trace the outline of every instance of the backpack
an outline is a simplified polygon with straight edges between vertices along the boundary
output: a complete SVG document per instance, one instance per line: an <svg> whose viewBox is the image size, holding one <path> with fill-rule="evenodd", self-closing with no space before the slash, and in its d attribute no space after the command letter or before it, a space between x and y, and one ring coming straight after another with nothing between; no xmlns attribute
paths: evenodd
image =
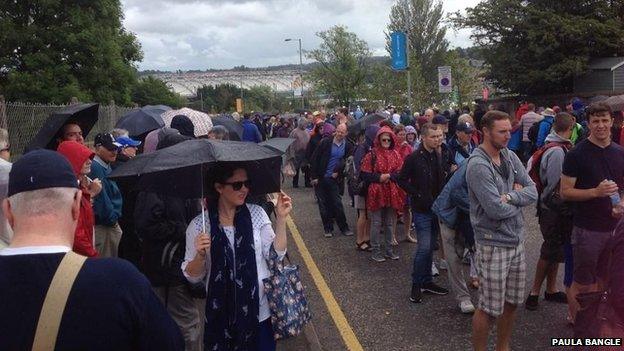
<svg viewBox="0 0 624 351"><path fill-rule="evenodd" d="M542 182L540 175L541 161L542 157L547 150L553 147L561 147L565 154L568 150L568 144L564 143L552 142L543 146L534 152L530 158L527 163L528 174L535 184L539 195L542 194L545 186Z"/></svg>
<svg viewBox="0 0 624 351"><path fill-rule="evenodd" d="M356 166L352 155L347 159L346 163L347 171L346 169L347 180L347 184L350 194L355 195L366 196L369 184L365 181L360 178L360 174L356 170ZM374 168L376 161L376 157L375 153L371 151L371 164Z"/></svg>
<svg viewBox="0 0 624 351"><path fill-rule="evenodd" d="M534 122L530 128L529 129L527 136L530 141L532 145L536 145L539 133L540 125L543 120L539 120L541 121Z"/></svg>

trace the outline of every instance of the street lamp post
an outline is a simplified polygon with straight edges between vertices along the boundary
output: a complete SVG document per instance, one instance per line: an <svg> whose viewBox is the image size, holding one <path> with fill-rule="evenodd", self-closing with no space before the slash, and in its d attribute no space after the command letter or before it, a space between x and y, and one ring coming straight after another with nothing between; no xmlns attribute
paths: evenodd
<svg viewBox="0 0 624 351"><path fill-rule="evenodd" d="M288 42L293 40L297 40L299 45L299 49L300 67L299 71L300 75L301 91L301 108L303 109L305 108L304 99L304 88L303 73L302 52L302 42L300 38L296 39L288 38L283 41Z"/></svg>

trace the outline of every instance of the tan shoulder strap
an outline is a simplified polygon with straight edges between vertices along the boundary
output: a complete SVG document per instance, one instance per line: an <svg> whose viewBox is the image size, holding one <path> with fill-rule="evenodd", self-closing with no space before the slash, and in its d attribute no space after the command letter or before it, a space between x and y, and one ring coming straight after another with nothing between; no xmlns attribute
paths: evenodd
<svg viewBox="0 0 624 351"><path fill-rule="evenodd" d="M78 274L86 259L87 258L70 251L63 258L54 275L46 295L39 318L32 348L35 351L41 351L54 350L62 317L70 291Z"/></svg>

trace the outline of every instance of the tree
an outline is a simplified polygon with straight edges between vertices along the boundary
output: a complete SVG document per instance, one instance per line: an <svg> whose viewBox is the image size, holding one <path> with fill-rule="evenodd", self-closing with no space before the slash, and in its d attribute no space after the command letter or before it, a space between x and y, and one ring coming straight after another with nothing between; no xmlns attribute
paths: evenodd
<svg viewBox="0 0 624 351"><path fill-rule="evenodd" d="M336 26L316 34L322 41L319 48L306 53L306 57L319 63L311 72L308 78L315 84L317 89L328 94L339 103L346 106L355 98L363 92L368 66L367 58L372 56L366 42L358 38L356 34L349 32L345 26Z"/></svg>
<svg viewBox="0 0 624 351"><path fill-rule="evenodd" d="M406 72L399 72L395 71L390 68L390 64L387 60L386 62L378 62L373 64L370 71L369 87L367 97L368 99L382 102L384 106L390 104L401 106L408 106L407 91L407 79ZM425 80L422 76L420 67L414 54L410 54L411 63L409 68L411 76L412 104L413 108L420 109L431 105L432 98L429 90L423 88L426 84Z"/></svg>
<svg viewBox="0 0 624 351"><path fill-rule="evenodd" d="M480 93L483 86L481 79L482 74L481 70L472 66L467 58L460 57L466 52L459 49L448 51L445 59L446 65L451 67L452 73L452 84L457 91L458 99L457 103L461 106L466 105L473 102L478 93Z"/></svg>
<svg viewBox="0 0 624 351"><path fill-rule="evenodd" d="M472 38L481 49L480 51L489 67L487 77L495 82L498 87L512 92L529 95L540 94L564 93L573 90L573 76L586 72L590 58L624 55L624 0L594 1L536 0L521 2L514 0L486 0L472 8L467 8L465 16L457 12L450 18L457 28L473 28Z"/></svg>
<svg viewBox="0 0 624 351"><path fill-rule="evenodd" d="M441 1L433 0L400 0L391 7L390 21L386 35L387 44L386 48L390 53L390 33L397 31L404 31L408 28L409 34L410 66L420 67L417 75L424 79L423 85L417 86L418 90L426 89L429 96L434 99L427 102L429 105L437 99L437 67L443 63L449 43L445 38L446 28L442 26L443 10Z"/></svg>
<svg viewBox="0 0 624 351"><path fill-rule="evenodd" d="M124 29L121 23L123 13L119 0L84 1L49 0L45 1L20 0L16 1L4 1L0 3L0 78L0 89L9 100L51 103L66 103L73 95L84 101L106 102L113 100L121 104L130 104L130 91L137 79L135 63L142 59L142 54L135 36Z"/></svg>
<svg viewBox="0 0 624 351"><path fill-rule="evenodd" d="M144 77L146 78L141 79L133 86L131 94L132 101L142 106L147 105L156 105L161 104L176 108L182 107L186 101L178 94L171 91L168 87L165 82L157 78L150 76Z"/></svg>

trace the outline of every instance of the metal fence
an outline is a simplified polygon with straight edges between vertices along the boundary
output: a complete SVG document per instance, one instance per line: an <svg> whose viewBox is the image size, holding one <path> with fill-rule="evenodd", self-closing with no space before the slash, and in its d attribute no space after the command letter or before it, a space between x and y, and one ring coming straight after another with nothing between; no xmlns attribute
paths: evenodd
<svg viewBox="0 0 624 351"><path fill-rule="evenodd" d="M0 127L8 129L12 155L12 159L20 156L27 145L37 133L48 116L52 113L61 110L69 105L57 105L3 102L0 98ZM112 105L100 105L98 121L90 132L86 139L87 142L91 142L96 134L102 132L110 132L120 117L129 112L131 108Z"/></svg>

